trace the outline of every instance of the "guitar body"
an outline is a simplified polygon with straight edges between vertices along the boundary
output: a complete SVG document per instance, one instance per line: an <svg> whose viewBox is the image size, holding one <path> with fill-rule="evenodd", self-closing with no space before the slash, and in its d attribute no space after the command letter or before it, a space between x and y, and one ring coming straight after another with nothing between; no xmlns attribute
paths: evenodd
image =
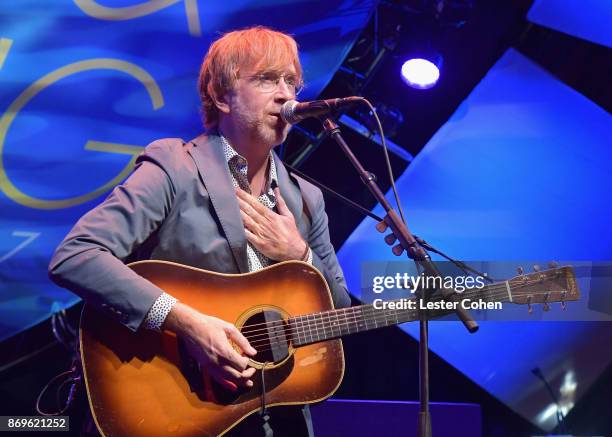
<svg viewBox="0 0 612 437"><path fill-rule="evenodd" d="M89 401L98 429L106 436L207 436L222 435L243 419L261 408L262 378L263 371L266 406L314 403L331 396L339 386L344 372L344 359L341 341L337 339L293 348L290 342L257 355L251 364L258 369L252 379L255 387L236 393L226 391L201 372L186 352L182 340L169 332L157 333L142 329L135 333L85 305L81 322L80 336L81 356ZM129 265L133 270L182 302L201 312L233 323L240 329L272 322L280 325L290 317L325 311L333 309L330 292L324 279L316 269L302 262L283 262L254 273L239 275L219 274L164 261L142 261ZM261 338L275 339L278 330Z"/></svg>

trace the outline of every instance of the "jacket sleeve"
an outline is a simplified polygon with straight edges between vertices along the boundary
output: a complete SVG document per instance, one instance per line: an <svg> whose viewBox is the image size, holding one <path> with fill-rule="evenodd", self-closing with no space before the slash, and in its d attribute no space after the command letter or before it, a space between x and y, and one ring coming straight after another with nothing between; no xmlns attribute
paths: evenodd
<svg viewBox="0 0 612 437"><path fill-rule="evenodd" d="M312 216L312 220L309 238L309 244L313 253L313 265L324 275L330 288L335 307L340 308L349 307L351 302L343 272L339 264L332 244L330 240L327 215L325 211L325 206L322 194L317 188L317 195L315 196L315 206L309 205Z"/></svg>
<svg viewBox="0 0 612 437"><path fill-rule="evenodd" d="M149 145L137 159L135 170L125 182L114 189L105 201L84 215L75 225L56 250L49 264L49 277L56 284L70 290L85 300L87 304L100 309L133 331L138 329L151 306L163 291L126 267L123 261L159 227L169 212L176 193L172 169L177 154L181 153L177 145L183 143L176 139L158 140Z"/></svg>

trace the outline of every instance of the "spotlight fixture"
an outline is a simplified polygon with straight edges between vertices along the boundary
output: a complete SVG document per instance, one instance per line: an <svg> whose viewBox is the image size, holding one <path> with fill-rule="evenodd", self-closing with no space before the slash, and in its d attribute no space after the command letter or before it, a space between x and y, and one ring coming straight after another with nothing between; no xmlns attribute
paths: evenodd
<svg viewBox="0 0 612 437"><path fill-rule="evenodd" d="M437 62L422 58L413 58L406 61L401 68L401 76L404 82L410 87L418 89L429 89L436 85L440 77L441 57L438 57Z"/></svg>

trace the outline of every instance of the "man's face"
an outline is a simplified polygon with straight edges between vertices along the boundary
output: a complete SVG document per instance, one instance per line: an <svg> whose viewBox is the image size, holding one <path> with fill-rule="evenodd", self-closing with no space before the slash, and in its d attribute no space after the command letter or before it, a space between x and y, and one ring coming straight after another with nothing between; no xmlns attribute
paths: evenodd
<svg viewBox="0 0 612 437"><path fill-rule="evenodd" d="M294 66L290 64L281 71L261 69L241 69L239 78L236 82L233 90L227 93L226 100L229 106L229 114L233 123L251 142L269 147L278 145L286 139L290 126L281 119L279 115L282 104L291 99L295 99L295 85L297 80Z"/></svg>

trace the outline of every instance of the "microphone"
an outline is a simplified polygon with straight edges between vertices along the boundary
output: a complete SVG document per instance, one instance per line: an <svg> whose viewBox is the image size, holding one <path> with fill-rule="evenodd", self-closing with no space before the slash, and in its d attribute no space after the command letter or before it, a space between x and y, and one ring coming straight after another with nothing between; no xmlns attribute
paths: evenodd
<svg viewBox="0 0 612 437"><path fill-rule="evenodd" d="M354 105L364 100L362 97L354 96L349 97L321 100L306 102L298 102L294 100L289 100L282 105L280 112L281 119L287 123L291 124L295 124L306 118L324 115L336 110Z"/></svg>

